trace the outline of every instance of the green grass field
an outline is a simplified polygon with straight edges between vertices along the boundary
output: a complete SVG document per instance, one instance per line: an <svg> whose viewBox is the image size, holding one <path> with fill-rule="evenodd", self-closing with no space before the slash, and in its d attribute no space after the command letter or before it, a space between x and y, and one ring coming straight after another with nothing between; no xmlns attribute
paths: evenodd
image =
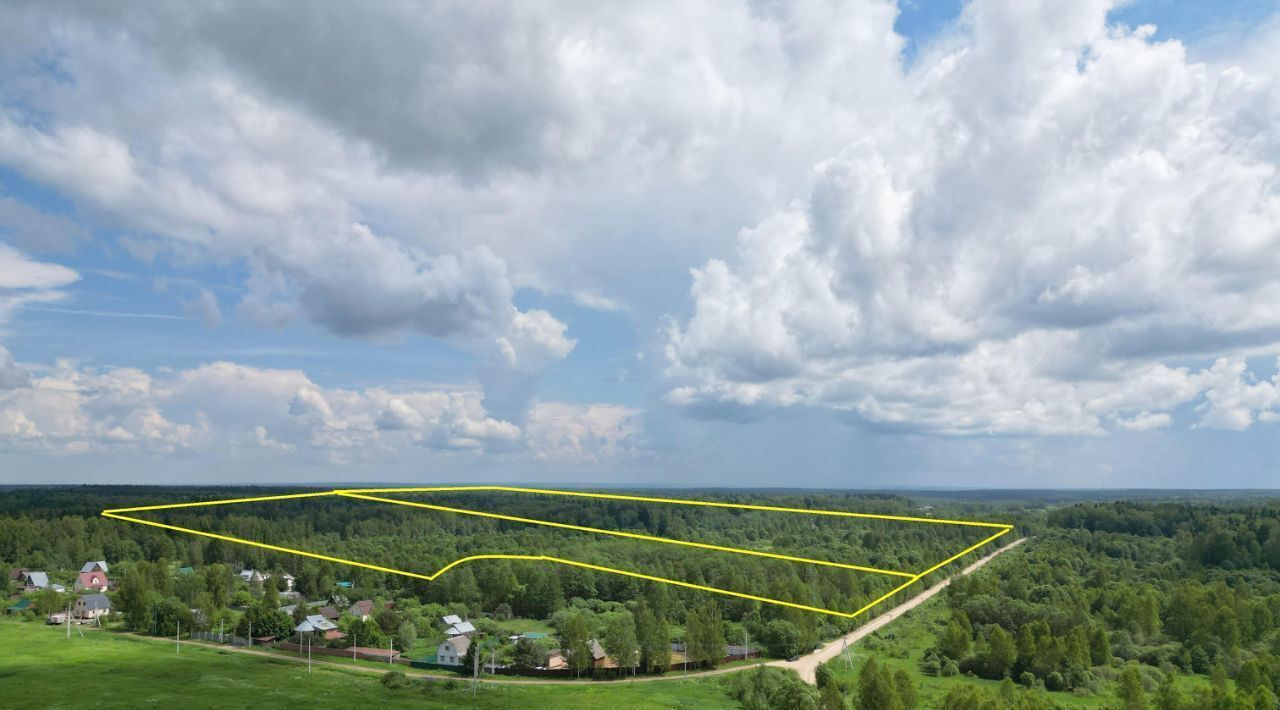
<svg viewBox="0 0 1280 710"><path fill-rule="evenodd" d="M0 619L0 683L6 708L30 709L94 707L98 708L183 707L187 710L203 708L284 707L302 701L325 707L351 707L368 704L380 707L448 708L465 707L490 708L735 708L717 680L561 686L483 686L474 700L468 687L447 690L442 682L414 682L410 688L391 690L380 684L378 675L317 667L308 675L305 664L184 643L181 655L175 654L173 645L116 633L86 630L84 638L75 633L69 642L62 628Z"/></svg>

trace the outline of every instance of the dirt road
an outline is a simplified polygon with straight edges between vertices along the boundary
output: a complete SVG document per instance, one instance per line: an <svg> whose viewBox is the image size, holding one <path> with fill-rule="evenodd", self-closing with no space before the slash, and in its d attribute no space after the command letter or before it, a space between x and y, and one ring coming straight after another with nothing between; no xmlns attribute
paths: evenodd
<svg viewBox="0 0 1280 710"><path fill-rule="evenodd" d="M793 669L808 683L815 683L816 667L837 657L846 645L850 645L882 628L897 618L920 605L949 585L952 579L970 574L983 566L998 555L1024 542L1027 538L1022 538L996 550L972 563L956 575L915 596L850 633L827 643L822 649L802 657L795 661L775 661L766 665Z"/></svg>

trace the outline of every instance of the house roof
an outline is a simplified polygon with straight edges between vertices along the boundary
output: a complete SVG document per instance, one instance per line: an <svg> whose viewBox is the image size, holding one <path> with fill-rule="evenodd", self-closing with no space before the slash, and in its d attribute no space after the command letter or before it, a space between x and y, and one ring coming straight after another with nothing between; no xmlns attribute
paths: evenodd
<svg viewBox="0 0 1280 710"><path fill-rule="evenodd" d="M111 609L111 604L106 595L99 593L81 596L77 601L77 606L82 606L88 609Z"/></svg>
<svg viewBox="0 0 1280 710"><path fill-rule="evenodd" d="M446 634L450 636L458 636L473 633L477 630L470 622L462 621L452 625L446 630Z"/></svg>
<svg viewBox="0 0 1280 710"><path fill-rule="evenodd" d="M194 568L189 566L185 566L178 569L178 573L183 575L190 574L194 573Z"/></svg>
<svg viewBox="0 0 1280 710"><path fill-rule="evenodd" d="M373 604L372 600L361 600L353 603L349 610L353 613L358 613L362 615L368 615L372 614L373 608Z"/></svg>
<svg viewBox="0 0 1280 710"><path fill-rule="evenodd" d="M309 615L295 627L295 631L304 632L320 631L325 632L336 630L337 626L320 615Z"/></svg>
<svg viewBox="0 0 1280 710"><path fill-rule="evenodd" d="M13 611L22 611L32 606L31 599L23 598L16 601L15 603L8 607L8 610Z"/></svg>
<svg viewBox="0 0 1280 710"><path fill-rule="evenodd" d="M335 619L340 616L340 612L334 607L330 605L326 605L321 607L318 611L319 615L327 619Z"/></svg>
<svg viewBox="0 0 1280 710"><path fill-rule="evenodd" d="M455 625L462 622L462 619L457 615L447 615L442 618L443 623L450 626Z"/></svg>
<svg viewBox="0 0 1280 710"><path fill-rule="evenodd" d="M27 568L12 568L9 572L9 580L17 580L29 571Z"/></svg>
<svg viewBox="0 0 1280 710"><path fill-rule="evenodd" d="M108 566L106 562L102 560L97 561L90 561L85 563L80 570L81 573L91 572L95 571L95 568L99 569L104 572L108 571Z"/></svg>
<svg viewBox="0 0 1280 710"><path fill-rule="evenodd" d="M43 588L49 586L49 581L46 573L39 571L31 571L26 573L27 581L28 586Z"/></svg>
<svg viewBox="0 0 1280 710"><path fill-rule="evenodd" d="M592 655L594 660L599 660L605 658L606 654L604 650L597 640L593 639L590 642Z"/></svg>
<svg viewBox="0 0 1280 710"><path fill-rule="evenodd" d="M466 655L471 642L470 638L463 636L456 636L447 639L444 643L451 643L456 651L457 655L461 656Z"/></svg>

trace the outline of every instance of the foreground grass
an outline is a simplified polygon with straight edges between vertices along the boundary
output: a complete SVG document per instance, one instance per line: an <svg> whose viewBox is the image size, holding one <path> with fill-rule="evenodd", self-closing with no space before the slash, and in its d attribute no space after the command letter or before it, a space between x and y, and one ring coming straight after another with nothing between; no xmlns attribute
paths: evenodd
<svg viewBox="0 0 1280 710"><path fill-rule="evenodd" d="M0 623L0 685L4 690L4 707L17 709L78 708L91 704L96 708L182 707L186 710L204 708L289 707L301 700L328 707L352 707L369 704L380 707L451 708L621 708L735 708L717 680L562 686L483 686L474 700L469 688L446 689L444 682L414 682L411 687L394 691L383 686L375 674L316 667L309 674L304 664L184 643L181 655L175 654L173 646L131 636L90 630L67 641L63 629L2 619Z"/></svg>

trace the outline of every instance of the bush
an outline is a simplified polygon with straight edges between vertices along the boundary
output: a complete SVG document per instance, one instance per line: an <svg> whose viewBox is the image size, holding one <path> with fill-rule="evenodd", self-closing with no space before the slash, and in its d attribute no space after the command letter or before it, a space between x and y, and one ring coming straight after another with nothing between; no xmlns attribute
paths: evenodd
<svg viewBox="0 0 1280 710"><path fill-rule="evenodd" d="M927 659L921 663L921 672L926 675L936 677L940 675L942 666L937 659Z"/></svg>
<svg viewBox="0 0 1280 710"><path fill-rule="evenodd" d="M941 666L941 674L945 677L952 677L958 675L959 671L958 665L953 659L949 659Z"/></svg>
<svg viewBox="0 0 1280 710"><path fill-rule="evenodd" d="M384 673L381 679L382 684L389 689L396 690L410 686L410 681L403 671L394 670Z"/></svg>
<svg viewBox="0 0 1280 710"><path fill-rule="evenodd" d="M1019 677L1019 683L1024 686L1030 688L1034 687L1036 682L1036 677L1031 671L1023 671Z"/></svg>
<svg viewBox="0 0 1280 710"><path fill-rule="evenodd" d="M824 688L828 683L832 682L833 678L831 671L826 664L820 664L815 670L815 684L820 689Z"/></svg>

